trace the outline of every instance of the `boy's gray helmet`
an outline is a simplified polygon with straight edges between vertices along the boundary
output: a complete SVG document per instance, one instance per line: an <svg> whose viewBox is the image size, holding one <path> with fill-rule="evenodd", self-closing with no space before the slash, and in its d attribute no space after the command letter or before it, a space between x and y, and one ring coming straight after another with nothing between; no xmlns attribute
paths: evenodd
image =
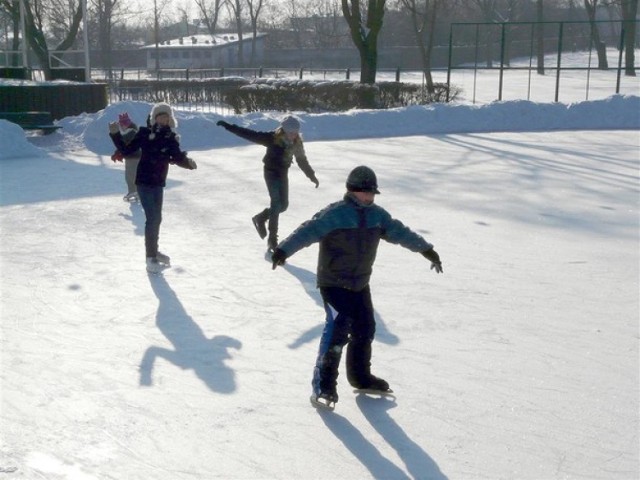
<svg viewBox="0 0 640 480"><path fill-rule="evenodd" d="M372 192L376 194L380 194L378 188L376 175L372 169L366 166L358 166L350 172L346 182L347 191L357 191Z"/></svg>

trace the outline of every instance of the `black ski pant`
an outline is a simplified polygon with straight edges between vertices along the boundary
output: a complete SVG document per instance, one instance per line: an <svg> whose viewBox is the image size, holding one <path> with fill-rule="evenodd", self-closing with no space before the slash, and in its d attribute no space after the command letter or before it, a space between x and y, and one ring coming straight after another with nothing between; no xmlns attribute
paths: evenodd
<svg viewBox="0 0 640 480"><path fill-rule="evenodd" d="M289 193L288 170L272 170L264 169L264 177L270 198L270 206L259 214L262 221L268 220L269 237L277 239L279 219L279 215L287 210L289 205Z"/></svg>
<svg viewBox="0 0 640 480"><path fill-rule="evenodd" d="M146 257L156 257L158 250L158 246L160 226L162 219L163 193L165 189L161 186L138 185L138 195L146 217L145 228L145 241Z"/></svg>
<svg viewBox="0 0 640 480"><path fill-rule="evenodd" d="M335 392L338 370L343 347L347 344L346 362L347 378L350 384L356 387L369 384L371 375L370 371L372 350L371 345L375 335L375 321L374 314L369 285L360 291L353 291L337 287L320 287L326 313L326 323L322 334L312 382L315 392Z"/></svg>

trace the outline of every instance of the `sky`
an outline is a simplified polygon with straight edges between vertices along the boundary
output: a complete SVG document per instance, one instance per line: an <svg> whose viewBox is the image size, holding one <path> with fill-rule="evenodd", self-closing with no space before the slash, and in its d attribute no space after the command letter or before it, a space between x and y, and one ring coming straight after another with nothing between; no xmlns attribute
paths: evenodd
<svg viewBox="0 0 640 480"><path fill-rule="evenodd" d="M317 245L303 249L275 271L249 219L268 202L260 165L264 148L247 143L214 125L221 118L257 129L275 128L283 113L268 112L231 116L177 110L182 145L199 164L195 171L171 168L165 193L160 245L173 264L160 275L147 275L144 259L144 215L139 204L124 202L124 166L112 162L107 127L124 110L141 124L152 105L138 102L114 104L102 111L59 120L62 129L51 135L26 134L17 126L0 120L0 478L89 480L290 479L574 479L631 480L640 477L639 446L640 177L640 96L623 95L561 104L513 100L477 105L460 104L323 114L299 113L308 157L321 183L317 190L295 164L290 171L290 209L281 216L281 237L326 205L341 198L349 170L364 163L377 171L381 193L375 201L433 244L443 260L444 274L435 274L422 256L382 241L371 282L377 325L372 371L390 382L396 398L380 398L352 393L341 365L335 412L318 412L309 403L311 375L325 315L315 283Z"/></svg>

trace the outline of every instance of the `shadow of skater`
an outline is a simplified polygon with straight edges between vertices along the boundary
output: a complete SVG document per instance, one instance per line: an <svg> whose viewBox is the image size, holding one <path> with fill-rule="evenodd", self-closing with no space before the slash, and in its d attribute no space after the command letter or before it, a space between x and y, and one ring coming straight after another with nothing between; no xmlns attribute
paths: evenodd
<svg viewBox="0 0 640 480"><path fill-rule="evenodd" d="M371 478L401 480L410 478L407 474L380 453L378 449L369 441L345 418L333 412L326 412L318 410L318 413L325 424L353 455L359 461L368 469L371 474Z"/></svg>
<svg viewBox="0 0 640 480"><path fill-rule="evenodd" d="M135 202L129 202L129 206L131 213L128 215L124 213L118 214L126 220L130 220L134 227L134 231L135 235L142 236L144 235L145 217L142 207L139 203Z"/></svg>
<svg viewBox="0 0 640 480"><path fill-rule="evenodd" d="M306 292L316 303L322 310L322 314L318 317L323 319L324 311L324 305L319 290L316 285L316 274L308 270L292 265L287 262L282 267L293 276L298 279L303 286ZM387 329L381 317L374 312L376 323L376 341L390 345L395 345L399 343L399 338ZM307 343L309 343L320 337L324 328L324 322L319 324L307 330L288 346L291 349L296 349Z"/></svg>
<svg viewBox="0 0 640 480"><path fill-rule="evenodd" d="M216 336L210 339L206 338L202 330L186 312L183 306L162 275L149 275L149 279L154 292L159 301L156 322L159 329L172 344L175 350L153 346L149 347L143 356L140 366L140 386L152 386L152 372L155 361L159 357L164 359L185 370L190 369L213 391L228 394L236 390L235 372L225 365L225 361L232 358L228 351L232 348L238 350L242 345L239 340L226 336Z"/></svg>
<svg viewBox="0 0 640 480"><path fill-rule="evenodd" d="M356 396L356 403L368 421L375 429L399 455L414 480L447 480L446 476L442 473L435 462L421 447L408 437L404 431L391 417L388 412L397 405L394 399L386 398L377 398L361 394Z"/></svg>

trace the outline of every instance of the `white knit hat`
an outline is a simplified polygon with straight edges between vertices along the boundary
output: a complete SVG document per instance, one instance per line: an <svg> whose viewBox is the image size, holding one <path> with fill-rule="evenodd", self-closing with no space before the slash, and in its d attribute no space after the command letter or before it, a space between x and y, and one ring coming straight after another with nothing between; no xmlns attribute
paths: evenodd
<svg viewBox="0 0 640 480"><path fill-rule="evenodd" d="M158 103L153 106L150 114L151 122L154 123L156 118L159 114L168 114L170 118L169 122L169 126L173 129L173 128L177 128L178 123L173 114L172 108L169 104L162 102L163 103Z"/></svg>

